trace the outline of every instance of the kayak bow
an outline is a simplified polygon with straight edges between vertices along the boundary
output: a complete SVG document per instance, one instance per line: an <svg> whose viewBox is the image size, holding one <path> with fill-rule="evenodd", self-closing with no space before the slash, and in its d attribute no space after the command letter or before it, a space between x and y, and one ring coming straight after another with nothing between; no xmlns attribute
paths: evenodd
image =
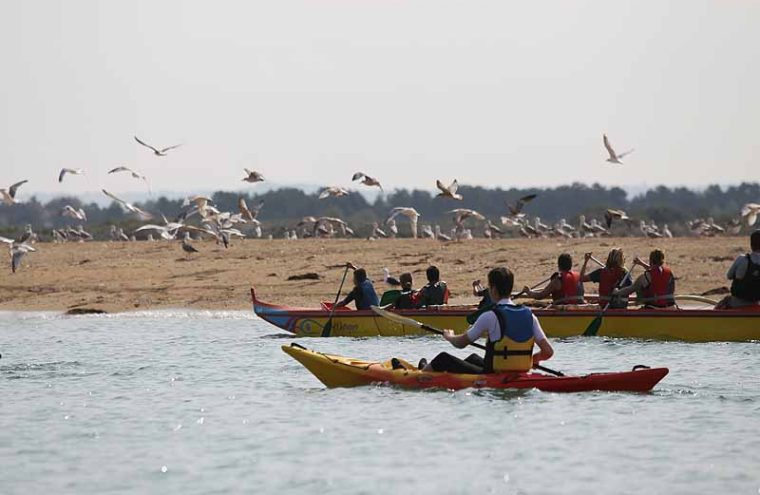
<svg viewBox="0 0 760 495"><path fill-rule="evenodd" d="M405 361L399 360L407 369L393 369L390 362L368 361L321 353L304 348L298 344L282 345L282 350L303 365L327 387L350 387L384 383L412 389L439 388L458 390L466 388L527 389L535 388L543 391L554 392L611 391L645 392L650 390L668 374L668 368L656 368L636 367L633 371L601 373L593 373L581 376L552 376L540 373L524 373L514 372L477 375L422 371Z"/></svg>

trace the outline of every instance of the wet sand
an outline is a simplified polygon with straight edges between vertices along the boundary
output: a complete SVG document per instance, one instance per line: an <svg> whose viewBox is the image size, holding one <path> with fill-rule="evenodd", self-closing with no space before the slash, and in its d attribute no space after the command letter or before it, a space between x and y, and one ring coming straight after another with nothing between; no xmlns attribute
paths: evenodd
<svg viewBox="0 0 760 495"><path fill-rule="evenodd" d="M322 300L333 300L344 269L337 266L348 261L367 269L379 292L383 289L382 268L387 266L396 278L403 271L413 272L416 288L424 284L424 269L431 264L438 265L452 292L451 304L476 302L470 292L472 279L484 279L490 267L507 264L516 272L516 289L542 281L556 269L556 256L562 252L570 252L578 266L584 252L592 251L602 262L611 247L623 246L628 267L635 254L645 259L654 247L662 248L678 279L677 294L695 294L726 285L725 273L734 258L748 249L747 237L723 237L718 238L682 238L662 240L635 238L580 239L567 241L553 240L481 240L445 243L429 240L247 240L237 241L227 250L211 241L194 243L201 253L185 256L178 242L165 242L37 244L38 252L28 254L15 275L6 264L0 275L0 310L44 310L65 311L75 308L88 308L114 312L162 308L247 309L251 307L249 287L255 286L260 299L278 304L316 306ZM319 274L320 280L287 281L287 277L310 272ZM596 292L595 284L587 284L587 292ZM350 277L343 292L350 288Z"/></svg>

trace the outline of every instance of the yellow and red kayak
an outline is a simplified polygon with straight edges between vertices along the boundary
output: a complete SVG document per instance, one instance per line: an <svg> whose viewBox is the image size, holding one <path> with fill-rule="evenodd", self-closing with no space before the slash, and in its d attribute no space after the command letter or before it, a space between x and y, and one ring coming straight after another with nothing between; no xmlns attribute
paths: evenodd
<svg viewBox="0 0 760 495"><path fill-rule="evenodd" d="M606 311L597 335L601 337L611 337L701 342L718 341L741 341L760 340L760 305L752 308L729 310L697 309L622 309ZM253 308L256 315L273 325L297 336L320 337L331 312L326 307L312 308L282 306L264 302L256 298L255 290L251 288ZM342 307L333 314L331 336L358 337L423 335L425 331L415 326L407 326L382 318L370 310L357 311ZM581 336L589 325L599 314L598 307L564 307L560 309L535 309L534 314L538 317L545 332L550 337L566 337ZM433 308L397 311L399 314L436 328L448 328L460 333L469 327L466 317L476 309L470 306L438 306Z"/></svg>
<svg viewBox="0 0 760 495"><path fill-rule="evenodd" d="M654 368L638 367L631 371L602 373L593 373L581 376L555 376L539 373L521 373L517 372L486 374L461 374L437 372L429 372L418 370L406 361L400 360L406 369L393 369L390 362L369 361L321 353L307 349L297 344L282 345L282 350L303 365L327 387L351 387L375 384L390 384L412 389L438 388L458 390L468 388L515 389L535 389L552 392L613 391L642 392L649 391L668 374L668 368Z"/></svg>

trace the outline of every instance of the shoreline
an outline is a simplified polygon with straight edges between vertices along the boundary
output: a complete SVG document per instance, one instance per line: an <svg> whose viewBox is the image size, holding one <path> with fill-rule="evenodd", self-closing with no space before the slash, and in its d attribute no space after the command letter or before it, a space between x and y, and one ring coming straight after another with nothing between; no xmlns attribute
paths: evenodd
<svg viewBox="0 0 760 495"><path fill-rule="evenodd" d="M729 285L725 273L735 257L748 250L748 238L742 237L653 239L641 238L597 238L565 240L549 239L478 240L444 243L432 240L412 239L380 240L239 240L225 250L211 241L195 242L200 253L186 257L177 241L118 243L105 241L61 244L37 243L37 252L26 255L18 272L12 275L7 265L0 276L0 311L44 311L64 313L72 309L83 308L105 311L110 314L148 310L251 310L250 286L255 286L259 299L276 304L317 307L322 300L333 300L342 276L342 265L347 261L366 268L379 294L388 287L382 282L382 269L387 266L394 277L407 270L413 274L416 289L424 284L424 270L430 263L438 266L451 291L450 304L468 304L478 302L470 293L472 280L485 279L487 270L494 266L506 264L516 272L515 290L543 279L556 270L556 257L563 252L570 252L579 271L584 252L591 251L602 260L610 248L623 246L628 267L636 254L644 259L652 248L662 248L677 278L677 294L700 294L707 290ZM288 276L317 273L320 279L288 281ZM588 293L596 292L596 285L588 283L585 288ZM348 280L342 293L351 288ZM643 273L637 268L634 277Z"/></svg>

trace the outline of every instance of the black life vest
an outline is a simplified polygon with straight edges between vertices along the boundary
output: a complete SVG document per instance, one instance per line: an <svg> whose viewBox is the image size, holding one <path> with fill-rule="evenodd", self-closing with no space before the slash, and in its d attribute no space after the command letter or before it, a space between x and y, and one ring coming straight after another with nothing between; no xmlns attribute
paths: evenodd
<svg viewBox="0 0 760 495"><path fill-rule="evenodd" d="M753 263L750 253L746 255L747 263L747 269L742 279L733 279L731 287L731 295L745 301L756 302L760 301L760 265Z"/></svg>
<svg viewBox="0 0 760 495"><path fill-rule="evenodd" d="M415 305L413 299L414 292L410 290L408 291L401 291L398 297L393 304L396 309L414 309Z"/></svg>
<svg viewBox="0 0 760 495"><path fill-rule="evenodd" d="M425 306L442 305L447 303L447 287L446 282L442 281L426 285L422 290L422 295L420 303Z"/></svg>
<svg viewBox="0 0 760 495"><path fill-rule="evenodd" d="M493 373L511 371L527 372L533 367L532 355L534 343L533 326L533 315L530 309L521 305L495 305L492 309L496 316L499 324L501 338L495 342L487 341L485 357L485 373Z"/></svg>

